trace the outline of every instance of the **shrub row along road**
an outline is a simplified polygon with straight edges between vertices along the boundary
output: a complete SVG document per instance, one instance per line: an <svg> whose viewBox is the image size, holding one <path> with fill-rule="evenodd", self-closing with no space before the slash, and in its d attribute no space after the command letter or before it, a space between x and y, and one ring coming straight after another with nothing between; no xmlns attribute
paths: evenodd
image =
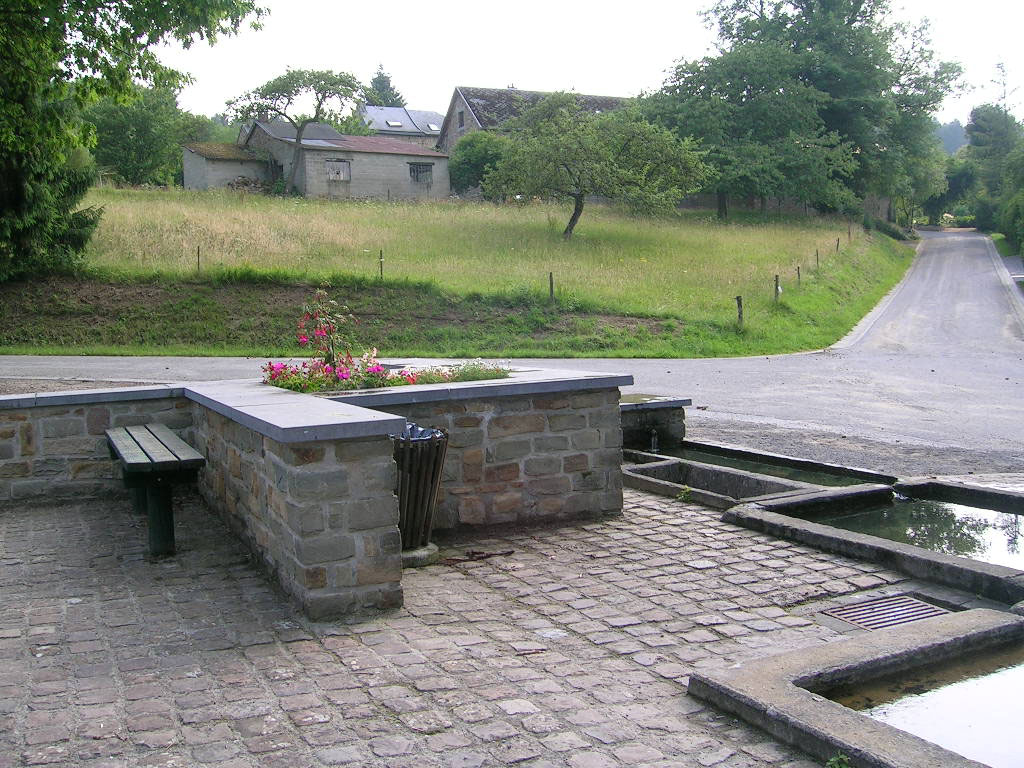
<svg viewBox="0 0 1024 768"><path fill-rule="evenodd" d="M690 438L721 441L828 461L837 461L902 474L1024 472L1024 303L989 238L973 233L926 233L919 255L904 281L840 343L821 352L767 357L722 359L621 359L517 360L515 364L632 373L636 381L633 391L692 397L695 408L688 410ZM258 376L262 360L235 358L194 358L28 357L5 357L4 379L77 378L86 381L166 382Z"/></svg>

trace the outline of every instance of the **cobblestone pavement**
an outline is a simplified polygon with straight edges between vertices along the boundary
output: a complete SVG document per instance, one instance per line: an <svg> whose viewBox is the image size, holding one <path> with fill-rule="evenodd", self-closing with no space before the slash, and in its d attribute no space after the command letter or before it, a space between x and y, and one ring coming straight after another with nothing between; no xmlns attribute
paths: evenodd
<svg viewBox="0 0 1024 768"><path fill-rule="evenodd" d="M389 766L684 766L813 766L817 763L687 696L684 685L690 671L837 639L839 634L790 610L804 601L850 593L902 580L897 574L721 523L712 510L627 490L626 514L612 521L515 531L447 542L448 563L405 573L405 609L349 624L308 625L250 563L243 549L194 495L178 501L179 556L156 564L144 559L145 524L122 498L66 505L0 508L0 768L25 765L89 766ZM464 557L468 550L506 554L475 560Z"/></svg>

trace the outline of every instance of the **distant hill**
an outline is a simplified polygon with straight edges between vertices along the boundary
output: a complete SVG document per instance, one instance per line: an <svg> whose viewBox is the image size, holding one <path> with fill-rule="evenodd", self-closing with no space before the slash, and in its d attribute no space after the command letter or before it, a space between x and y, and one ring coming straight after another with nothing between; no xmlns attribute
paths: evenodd
<svg viewBox="0 0 1024 768"><path fill-rule="evenodd" d="M936 134L940 139L947 154L955 154L958 149L968 143L965 129L957 119L951 122L937 125L936 130Z"/></svg>

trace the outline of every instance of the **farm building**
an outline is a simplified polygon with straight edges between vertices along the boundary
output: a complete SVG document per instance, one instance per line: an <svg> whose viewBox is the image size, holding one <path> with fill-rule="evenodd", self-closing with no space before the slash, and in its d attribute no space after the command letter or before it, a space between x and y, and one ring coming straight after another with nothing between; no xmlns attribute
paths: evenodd
<svg viewBox="0 0 1024 768"><path fill-rule="evenodd" d="M296 174L296 186L304 196L335 198L434 199L446 198L450 193L447 155L399 139L377 136L344 136L327 124L317 123L308 125L303 135L299 167ZM251 150L268 152L271 158L271 174L273 178L287 178L293 161L296 131L293 126L283 121L255 121L240 137L240 144Z"/></svg>
<svg viewBox="0 0 1024 768"><path fill-rule="evenodd" d="M301 194L311 197L401 199L443 199L450 194L447 155L411 142L384 136L344 136L327 124L316 123L308 125L303 136L296 185ZM257 121L241 130L237 145L225 144L190 145L185 148L184 185L188 188L204 189L226 186L240 175L272 181L287 179L294 159L295 128L285 121Z"/></svg>
<svg viewBox="0 0 1024 768"><path fill-rule="evenodd" d="M268 181L268 166L266 159L251 151L230 143L203 143L188 144L183 147L183 183L185 188L205 190L212 188L224 187L241 178L261 182Z"/></svg>
<svg viewBox="0 0 1024 768"><path fill-rule="evenodd" d="M438 137L436 148L447 154L462 136L480 130L490 130L519 115L551 94L547 92L531 91L508 88L501 89L468 87L456 87ZM577 98L586 109L595 112L610 111L620 108L628 99L621 97L600 96L576 94Z"/></svg>
<svg viewBox="0 0 1024 768"><path fill-rule="evenodd" d="M434 148L439 137L444 116L437 112L421 110L413 110L402 107L394 107L362 105L357 110L366 125L374 131L375 135L399 139L411 142L427 148Z"/></svg>

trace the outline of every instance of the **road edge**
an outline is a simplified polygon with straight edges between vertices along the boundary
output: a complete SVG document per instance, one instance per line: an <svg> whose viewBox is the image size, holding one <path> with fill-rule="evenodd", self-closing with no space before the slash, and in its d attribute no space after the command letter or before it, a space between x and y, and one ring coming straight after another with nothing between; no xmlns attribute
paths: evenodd
<svg viewBox="0 0 1024 768"><path fill-rule="evenodd" d="M901 279L842 339L827 347L822 351L841 351L849 349L859 343L875 324L904 286L913 272L918 267L922 248L929 241L922 239L915 247L915 254L912 262Z"/></svg>
<svg viewBox="0 0 1024 768"><path fill-rule="evenodd" d="M1015 282L1012 278L1003 258L998 252L991 237L985 234L986 249L993 262L996 272L1007 293L1010 306L1017 320L1019 333L1024 339L1024 297Z"/></svg>

